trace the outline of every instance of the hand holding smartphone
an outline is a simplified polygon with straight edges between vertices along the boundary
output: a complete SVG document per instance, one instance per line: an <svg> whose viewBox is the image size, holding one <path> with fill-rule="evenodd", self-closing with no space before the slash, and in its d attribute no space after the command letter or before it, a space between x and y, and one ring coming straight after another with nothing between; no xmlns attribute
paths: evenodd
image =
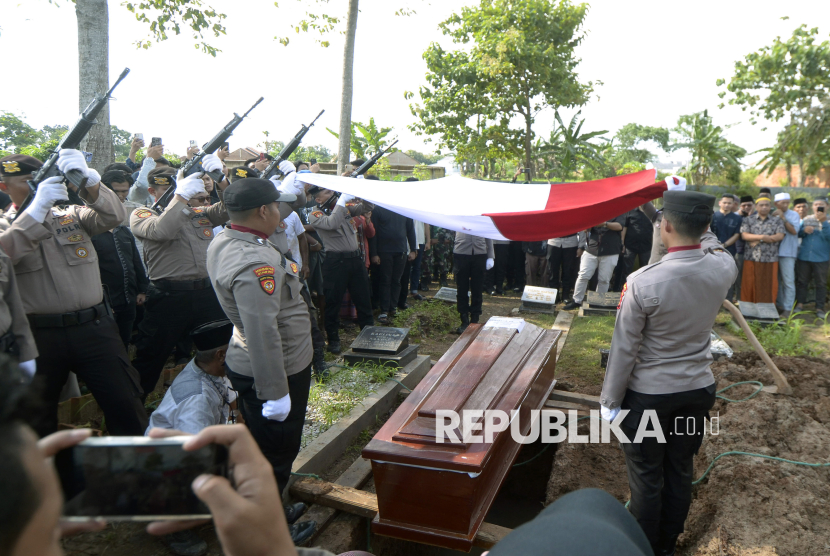
<svg viewBox="0 0 830 556"><path fill-rule="evenodd" d="M161 146L162 144L162 139L159 137L154 137L151 139L151 143L150 145L151 147L156 146Z"/></svg>

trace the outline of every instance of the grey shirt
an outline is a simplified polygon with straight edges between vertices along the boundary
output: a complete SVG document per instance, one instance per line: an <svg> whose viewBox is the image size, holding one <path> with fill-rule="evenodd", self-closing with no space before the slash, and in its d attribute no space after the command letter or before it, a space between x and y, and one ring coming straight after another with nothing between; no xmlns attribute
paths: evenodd
<svg viewBox="0 0 830 556"><path fill-rule="evenodd" d="M460 232L456 232L455 242L453 252L456 254L469 255L486 254L488 258L495 258L493 240L467 234Z"/></svg>
<svg viewBox="0 0 830 556"><path fill-rule="evenodd" d="M146 434L153 428L172 429L195 435L206 427L228 423L229 405L237 396L230 388L226 379L209 375L200 369L193 358L175 379L156 410L151 414Z"/></svg>
<svg viewBox="0 0 830 556"><path fill-rule="evenodd" d="M713 233L708 231L703 235L701 248L667 253L661 261L647 266L630 275L620 301L611 348L600 400L601 404L611 409L619 407L627 389L646 394L667 394L703 388L715 383L709 364L713 361L710 351L712 327L727 291L737 276L737 267L730 253L721 246Z"/></svg>

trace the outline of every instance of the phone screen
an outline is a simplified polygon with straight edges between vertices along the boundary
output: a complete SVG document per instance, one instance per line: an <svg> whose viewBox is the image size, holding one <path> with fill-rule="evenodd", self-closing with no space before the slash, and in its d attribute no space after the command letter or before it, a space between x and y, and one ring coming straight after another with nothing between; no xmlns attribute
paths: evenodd
<svg viewBox="0 0 830 556"><path fill-rule="evenodd" d="M225 150L229 150L229 142L224 142L223 144L222 142L221 148Z"/></svg>
<svg viewBox="0 0 830 556"><path fill-rule="evenodd" d="M158 146L162 144L162 139L159 137L153 137L151 140L151 145L149 146Z"/></svg>
<svg viewBox="0 0 830 556"><path fill-rule="evenodd" d="M825 207L817 207L816 211L817 210L819 212L825 212Z"/></svg>
<svg viewBox="0 0 830 556"><path fill-rule="evenodd" d="M228 458L227 447L219 445L210 445L195 451L186 452L181 448L186 436L163 439L152 439L145 437L105 437L89 439L59 454L72 461L67 467L70 471L61 477L66 498L64 513L66 518L76 521L98 518L139 521L208 518L210 511L194 494L191 486L196 477L205 473L227 476Z"/></svg>

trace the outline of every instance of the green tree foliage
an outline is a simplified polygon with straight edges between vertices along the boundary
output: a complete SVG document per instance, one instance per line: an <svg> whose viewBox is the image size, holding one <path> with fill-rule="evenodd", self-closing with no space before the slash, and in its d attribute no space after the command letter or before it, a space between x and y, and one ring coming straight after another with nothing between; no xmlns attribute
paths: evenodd
<svg viewBox="0 0 830 556"><path fill-rule="evenodd" d="M424 165L432 165L437 163L443 156L437 153L431 154L425 154L415 150L410 149L410 150L405 151L406 154L416 160L419 164Z"/></svg>
<svg viewBox="0 0 830 556"><path fill-rule="evenodd" d="M533 125L539 112L549 107L571 107L584 105L593 89L593 83L580 83L576 70L579 60L573 53L584 37L582 26L588 8L587 4L575 5L566 0L482 0L478 6L466 7L439 25L442 32L460 46L459 50L448 52L434 42L423 55L428 67L427 85L419 89L422 105L412 105L411 110L418 120L411 128L418 133L440 136L439 147L456 151L461 160L466 156L490 159L507 154L524 160L526 166L533 167ZM510 126L514 118L520 122L519 128Z"/></svg>
<svg viewBox="0 0 830 556"><path fill-rule="evenodd" d="M14 114L3 110L0 114L0 149L6 152L16 152L17 149L39 143L42 139L42 133L31 126Z"/></svg>
<svg viewBox="0 0 830 556"><path fill-rule="evenodd" d="M121 129L114 125L111 126L114 160L123 162L129 155L133 134L127 131Z"/></svg>
<svg viewBox="0 0 830 556"><path fill-rule="evenodd" d="M290 157L290 161L302 161L307 162L314 158L318 162L329 162L334 158L334 154L326 147L322 145L312 145L306 146L300 145ZM277 156L285 146L284 141L272 141L267 139L271 135L267 131L262 133L267 137L264 142L257 146L263 148L266 152L272 156Z"/></svg>
<svg viewBox="0 0 830 556"><path fill-rule="evenodd" d="M379 128L376 124L373 117L370 117L369 123L365 124L358 122L351 122L352 129L350 137L351 147L351 152L358 158L365 158L373 155L386 147L390 142L387 138L393 128ZM329 128L326 128L332 135L339 139L339 134Z"/></svg>
<svg viewBox="0 0 830 556"><path fill-rule="evenodd" d="M739 159L747 154L746 150L728 141L723 135L723 128L714 125L712 117L708 115L708 110L692 114L680 116L677 127L673 131L680 136L680 140L669 145L672 150L687 149L691 152L691 159L685 169L686 178L693 185L707 185L711 177L715 175L728 180L733 184L739 182L741 169Z"/></svg>
<svg viewBox="0 0 830 556"><path fill-rule="evenodd" d="M137 2L124 2L124 6L135 15L138 21L149 24L150 38L136 42L137 47L147 49L155 42L160 42L168 39L168 32L178 35L182 32L182 28L189 28L196 43L194 47L214 57L220 51L205 41L204 34L212 32L215 38L225 34L226 30L222 22L226 18L225 14L219 13L209 5L205 5L201 0L141 0Z"/></svg>
<svg viewBox="0 0 830 556"><path fill-rule="evenodd" d="M583 133L584 118L580 119L581 111L576 113L572 118L569 124L565 125L557 110L555 114L557 125L551 133L549 140L540 144L534 157L539 163L538 174L548 178L563 181L571 180L579 169L586 168L596 170L603 166L604 162L601 152L601 146L590 141L604 134L607 130Z"/></svg>

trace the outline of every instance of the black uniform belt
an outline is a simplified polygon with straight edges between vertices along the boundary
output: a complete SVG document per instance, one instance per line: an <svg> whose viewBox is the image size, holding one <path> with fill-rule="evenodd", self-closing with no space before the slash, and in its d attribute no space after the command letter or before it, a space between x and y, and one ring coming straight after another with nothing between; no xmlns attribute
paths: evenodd
<svg viewBox="0 0 830 556"><path fill-rule="evenodd" d="M347 252L335 251L326 251L326 259L346 259L357 258L361 256L359 249L354 251Z"/></svg>
<svg viewBox="0 0 830 556"><path fill-rule="evenodd" d="M60 314L27 314L30 325L34 328L54 328L75 326L96 320L108 315L108 313L105 303L101 303L92 307L73 312Z"/></svg>
<svg viewBox="0 0 830 556"><path fill-rule="evenodd" d="M201 279L185 281L169 280L153 280L150 284L161 290L199 290L206 289L211 287L211 282L209 277Z"/></svg>

